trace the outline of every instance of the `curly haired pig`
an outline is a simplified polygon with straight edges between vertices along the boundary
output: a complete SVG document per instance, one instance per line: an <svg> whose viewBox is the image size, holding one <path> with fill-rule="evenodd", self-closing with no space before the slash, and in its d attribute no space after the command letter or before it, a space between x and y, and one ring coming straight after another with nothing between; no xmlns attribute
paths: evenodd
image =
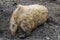
<svg viewBox="0 0 60 40"><path fill-rule="evenodd" d="M10 27L9 28L12 35L15 35L18 28L22 29L23 31L24 32L28 35L30 35L32 30L38 27L36 26L39 25L40 25L47 21L48 17L48 10L45 6L36 4L32 5L18 5L17 7L13 12L12 16L10 20Z"/></svg>

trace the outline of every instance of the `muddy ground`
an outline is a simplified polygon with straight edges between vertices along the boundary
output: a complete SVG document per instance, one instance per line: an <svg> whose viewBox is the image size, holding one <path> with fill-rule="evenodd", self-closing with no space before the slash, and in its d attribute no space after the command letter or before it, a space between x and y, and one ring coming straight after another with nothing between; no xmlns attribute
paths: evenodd
<svg viewBox="0 0 60 40"><path fill-rule="evenodd" d="M43 1L35 0L22 0L24 1L21 0L16 3L12 2L7 2L3 0L2 2L0 1L1 2L0 5L0 40L60 40L60 4L58 4L54 2ZM27 5L34 4L38 4L43 5L47 7L49 12L49 20L45 23L44 24L39 26L39 27L35 29L33 33L32 32L31 36L27 37L28 38L21 39L19 33L17 37L15 37L11 36L11 35L8 30L9 30L9 21L13 11L16 7L17 4Z"/></svg>

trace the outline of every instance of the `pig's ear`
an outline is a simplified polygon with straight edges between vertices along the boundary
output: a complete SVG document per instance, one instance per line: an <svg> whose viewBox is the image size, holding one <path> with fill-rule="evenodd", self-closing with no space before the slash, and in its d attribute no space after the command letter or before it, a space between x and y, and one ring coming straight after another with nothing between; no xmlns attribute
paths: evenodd
<svg viewBox="0 0 60 40"><path fill-rule="evenodd" d="M23 6L19 4L18 3L17 7Z"/></svg>
<svg viewBox="0 0 60 40"><path fill-rule="evenodd" d="M23 9L23 5L19 5L21 4L17 5L18 10L22 10Z"/></svg>

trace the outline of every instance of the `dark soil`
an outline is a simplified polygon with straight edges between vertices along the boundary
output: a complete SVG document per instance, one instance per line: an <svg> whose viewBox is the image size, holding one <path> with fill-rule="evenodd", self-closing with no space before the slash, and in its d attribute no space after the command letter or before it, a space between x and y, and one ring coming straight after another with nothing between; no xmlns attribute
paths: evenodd
<svg viewBox="0 0 60 40"><path fill-rule="evenodd" d="M12 2L8 2L5 0L1 1L3 2L0 1L1 2L0 5L0 40L56 40L60 40L60 4L57 4L54 2L55 3L46 1L34 0L22 0L24 1L21 0L16 3ZM34 4L38 4L43 5L47 7L49 12L49 18L47 22L45 23L43 24L45 25L40 25L39 27L35 29L31 35L31 36L28 37L23 39L22 37L22 39L20 38L20 34L19 33L17 37L13 37L9 32L9 21L13 11L16 7L17 4L27 5ZM23 36L22 34L21 36Z"/></svg>

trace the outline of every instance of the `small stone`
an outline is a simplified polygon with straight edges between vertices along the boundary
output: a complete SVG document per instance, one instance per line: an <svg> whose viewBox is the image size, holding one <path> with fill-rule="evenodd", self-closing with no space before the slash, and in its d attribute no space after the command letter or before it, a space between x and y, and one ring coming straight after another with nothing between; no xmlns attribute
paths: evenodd
<svg viewBox="0 0 60 40"><path fill-rule="evenodd" d="M60 36L57 37L60 38Z"/></svg>
<svg viewBox="0 0 60 40"><path fill-rule="evenodd" d="M51 38L47 37L45 38L48 40Z"/></svg>
<svg viewBox="0 0 60 40"><path fill-rule="evenodd" d="M3 38L0 38L0 40L3 40Z"/></svg>

